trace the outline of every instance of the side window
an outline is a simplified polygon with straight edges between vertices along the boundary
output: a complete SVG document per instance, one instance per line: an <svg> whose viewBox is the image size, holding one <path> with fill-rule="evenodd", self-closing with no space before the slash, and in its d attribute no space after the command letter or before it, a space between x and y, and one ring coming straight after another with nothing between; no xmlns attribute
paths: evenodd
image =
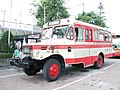
<svg viewBox="0 0 120 90"><path fill-rule="evenodd" d="M76 36L76 41L83 41L84 39L84 29L82 28L75 28Z"/></svg>
<svg viewBox="0 0 120 90"><path fill-rule="evenodd" d="M71 27L68 32L66 38L67 36L67 39L73 40L74 39L73 28Z"/></svg>
<svg viewBox="0 0 120 90"><path fill-rule="evenodd" d="M92 39L92 30L91 29L87 30L86 28L85 33L85 41L90 42Z"/></svg>
<svg viewBox="0 0 120 90"><path fill-rule="evenodd" d="M80 40L79 39L79 36L78 33L79 35L78 31L79 33L78 28L75 28L76 37L76 41Z"/></svg>
<svg viewBox="0 0 120 90"><path fill-rule="evenodd" d="M106 31L105 32L105 41L110 42L112 41L112 36L110 32Z"/></svg>
<svg viewBox="0 0 120 90"><path fill-rule="evenodd" d="M109 31L109 42L112 42L112 35Z"/></svg>
<svg viewBox="0 0 120 90"><path fill-rule="evenodd" d="M86 30L85 35L85 39L88 40L89 40L89 32L90 31Z"/></svg>
<svg viewBox="0 0 120 90"><path fill-rule="evenodd" d="M104 31L100 29L99 31L99 35L100 41L104 41Z"/></svg>
<svg viewBox="0 0 120 90"><path fill-rule="evenodd" d="M103 40L108 41L109 41L109 33L107 32L106 31L104 37L105 39Z"/></svg>
<svg viewBox="0 0 120 90"><path fill-rule="evenodd" d="M80 28L78 29L79 31L79 41L84 41L84 28Z"/></svg>
<svg viewBox="0 0 120 90"><path fill-rule="evenodd" d="M98 30L94 30L93 35L93 40L97 41L98 39L99 41L99 37Z"/></svg>

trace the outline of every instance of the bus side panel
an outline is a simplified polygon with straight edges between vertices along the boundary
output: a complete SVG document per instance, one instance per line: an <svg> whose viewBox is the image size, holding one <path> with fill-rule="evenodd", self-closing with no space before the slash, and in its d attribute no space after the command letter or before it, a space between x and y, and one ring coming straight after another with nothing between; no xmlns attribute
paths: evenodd
<svg viewBox="0 0 120 90"><path fill-rule="evenodd" d="M98 56L87 56L89 57L85 57L73 58L65 59L67 65L68 64L78 64L83 63L84 67L88 66L89 65L94 65L94 62L97 60ZM91 59L91 63L89 62Z"/></svg>

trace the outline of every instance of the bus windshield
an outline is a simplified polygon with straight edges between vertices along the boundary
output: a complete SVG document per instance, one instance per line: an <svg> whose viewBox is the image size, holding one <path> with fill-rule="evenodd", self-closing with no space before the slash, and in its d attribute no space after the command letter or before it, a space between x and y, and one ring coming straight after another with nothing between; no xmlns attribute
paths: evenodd
<svg viewBox="0 0 120 90"><path fill-rule="evenodd" d="M64 38L66 34L67 30L68 32L69 26L65 25L67 26L57 26L53 28L54 27L46 28L43 30L43 34L42 39L49 39L53 37L55 34L57 37L58 38Z"/></svg>
<svg viewBox="0 0 120 90"><path fill-rule="evenodd" d="M120 38L115 38L117 39L113 39L113 48L120 48L120 40L119 42Z"/></svg>

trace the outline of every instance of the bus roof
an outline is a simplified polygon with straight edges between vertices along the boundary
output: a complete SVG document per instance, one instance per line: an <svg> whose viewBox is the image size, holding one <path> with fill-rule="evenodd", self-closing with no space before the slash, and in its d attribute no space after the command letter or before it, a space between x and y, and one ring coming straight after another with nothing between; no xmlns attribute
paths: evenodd
<svg viewBox="0 0 120 90"><path fill-rule="evenodd" d="M87 23L77 20L68 18L64 19L61 19L53 21L47 22L47 23L43 25L43 29L44 28L55 26L64 25L69 25L80 24L86 26L88 26L94 28L101 29L105 30L110 31L108 28L104 28L99 26Z"/></svg>

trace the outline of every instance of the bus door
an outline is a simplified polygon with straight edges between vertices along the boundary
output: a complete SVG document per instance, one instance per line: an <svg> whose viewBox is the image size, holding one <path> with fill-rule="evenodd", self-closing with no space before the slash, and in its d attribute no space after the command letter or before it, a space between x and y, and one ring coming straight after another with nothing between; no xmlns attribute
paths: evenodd
<svg viewBox="0 0 120 90"><path fill-rule="evenodd" d="M75 63L75 45L74 47L75 43L75 42L74 38L75 40L73 27L69 27L71 28L69 29L66 36L67 40L65 43L66 46L67 44L66 48L67 48L66 54L64 54L67 58L66 63L70 63L68 64L73 63L71 64Z"/></svg>
<svg viewBox="0 0 120 90"><path fill-rule="evenodd" d="M88 32L86 31L87 30L83 28L85 27L76 26L75 29L75 47L76 45L75 54L75 62L78 63L84 63L85 65L85 66L89 64L90 62L90 60L88 60L89 54L89 50L87 42L88 43L87 41L86 43L86 39L85 36L88 36L84 34L87 33L90 31L88 29ZM89 34L88 37L87 38L89 38ZM88 39L87 40L90 41Z"/></svg>
<svg viewBox="0 0 120 90"><path fill-rule="evenodd" d="M91 63L92 57L91 57L92 43L92 30L87 28L86 30L85 28L85 37L86 51L86 58L87 56L86 61L86 65L90 65Z"/></svg>

